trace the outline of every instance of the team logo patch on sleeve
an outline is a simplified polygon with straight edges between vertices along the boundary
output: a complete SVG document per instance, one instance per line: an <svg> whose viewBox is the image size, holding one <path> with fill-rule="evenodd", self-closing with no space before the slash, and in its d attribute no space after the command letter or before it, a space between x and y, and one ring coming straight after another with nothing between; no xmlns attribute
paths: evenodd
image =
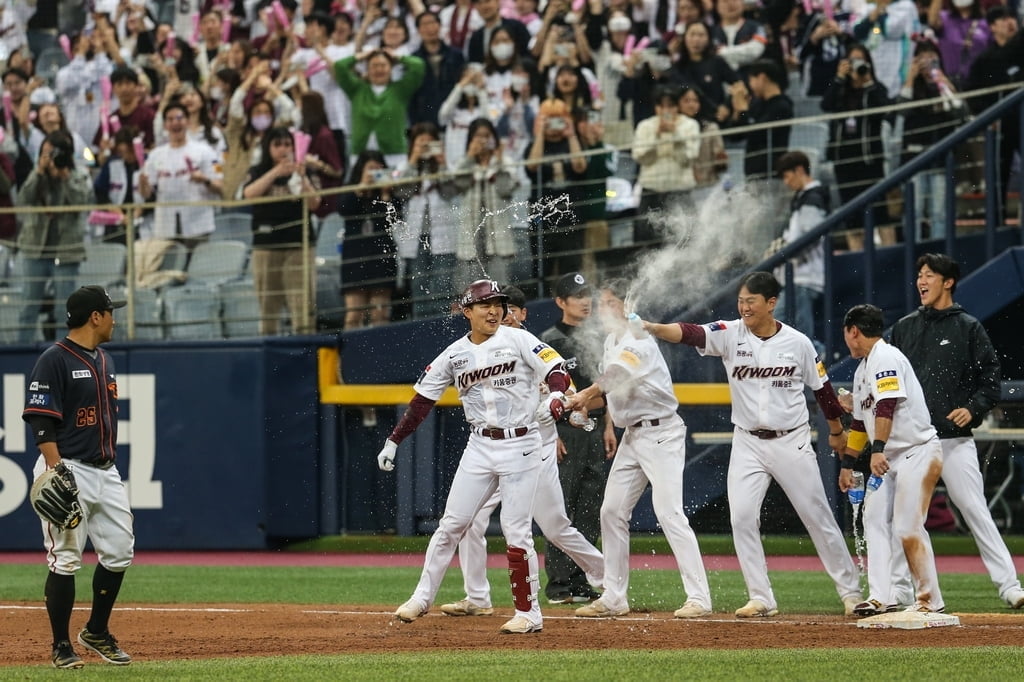
<svg viewBox="0 0 1024 682"><path fill-rule="evenodd" d="M721 331L726 329L726 324L723 320L708 324L708 329L711 331Z"/></svg>
<svg viewBox="0 0 1024 682"><path fill-rule="evenodd" d="M548 345L542 343L532 349L532 352L540 358L544 362L549 362L558 356L558 353Z"/></svg>
<svg viewBox="0 0 1024 682"><path fill-rule="evenodd" d="M824 364L819 360L816 365L819 378L824 378L826 375L826 370Z"/></svg>
<svg viewBox="0 0 1024 682"><path fill-rule="evenodd" d="M876 373L875 377L876 383L876 390L881 393L900 390L900 386L898 376L895 370L887 370L882 372Z"/></svg>
<svg viewBox="0 0 1024 682"><path fill-rule="evenodd" d="M44 407L50 405L50 395L42 393L34 393L29 396L28 405L34 407Z"/></svg>
<svg viewBox="0 0 1024 682"><path fill-rule="evenodd" d="M641 362L639 356L633 351L629 349L624 349L619 356L619 360L623 363L631 367L636 368L640 366Z"/></svg>

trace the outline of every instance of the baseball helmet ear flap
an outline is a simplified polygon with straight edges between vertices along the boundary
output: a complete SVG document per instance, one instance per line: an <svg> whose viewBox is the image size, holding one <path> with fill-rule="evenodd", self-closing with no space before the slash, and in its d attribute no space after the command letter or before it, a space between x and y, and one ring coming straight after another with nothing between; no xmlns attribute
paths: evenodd
<svg viewBox="0 0 1024 682"><path fill-rule="evenodd" d="M508 307L508 296L501 292L500 288L497 282L489 279L482 279L473 282L467 286L460 298L460 304L463 309L467 308L477 303L497 299L501 301L506 314Z"/></svg>

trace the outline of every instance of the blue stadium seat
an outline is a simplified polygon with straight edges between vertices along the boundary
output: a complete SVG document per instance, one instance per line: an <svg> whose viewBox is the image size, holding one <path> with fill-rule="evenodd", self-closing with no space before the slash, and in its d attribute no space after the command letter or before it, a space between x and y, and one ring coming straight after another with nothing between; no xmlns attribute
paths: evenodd
<svg viewBox="0 0 1024 682"><path fill-rule="evenodd" d="M249 213L237 212L223 212L215 215L215 228L210 239L216 241L228 240L241 241L250 246L252 242L252 217Z"/></svg>
<svg viewBox="0 0 1024 682"><path fill-rule="evenodd" d="M135 340L163 340L165 335L163 321L162 303L156 290L136 288L133 293L133 301L135 320ZM127 307L116 311L116 323L114 329L114 341L127 341L129 324ZM110 291L112 298L127 300L128 292L122 287L116 287Z"/></svg>
<svg viewBox="0 0 1024 682"><path fill-rule="evenodd" d="M221 303L217 286L201 284L186 284L179 287L168 288L162 295L164 314L168 339L219 339L224 337L221 327Z"/></svg>
<svg viewBox="0 0 1024 682"><path fill-rule="evenodd" d="M127 250L125 245L117 243L90 243L85 245L86 260L82 262L79 268L76 286L97 285L107 288L124 283L126 256Z"/></svg>
<svg viewBox="0 0 1024 682"><path fill-rule="evenodd" d="M234 240L215 240L199 244L194 250L186 270L188 276L187 284L200 284L214 286L241 278L247 265L249 248L246 243Z"/></svg>
<svg viewBox="0 0 1024 682"><path fill-rule="evenodd" d="M224 336L228 338L254 337L259 335L259 327L260 309L251 278L225 283L219 288L222 308L222 317Z"/></svg>

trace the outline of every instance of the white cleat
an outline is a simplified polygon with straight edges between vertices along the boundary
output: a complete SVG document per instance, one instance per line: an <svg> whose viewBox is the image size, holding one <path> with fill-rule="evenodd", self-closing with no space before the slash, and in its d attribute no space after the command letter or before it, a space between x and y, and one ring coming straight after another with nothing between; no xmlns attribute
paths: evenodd
<svg viewBox="0 0 1024 682"><path fill-rule="evenodd" d="M711 609L705 607L694 601L686 601L682 607L674 612L674 618L685 619L699 618L712 614Z"/></svg>
<svg viewBox="0 0 1024 682"><path fill-rule="evenodd" d="M778 615L779 612L777 608L770 608L760 600L754 599L750 599L746 605L736 610L735 617L740 618L772 617Z"/></svg>
<svg viewBox="0 0 1024 682"><path fill-rule="evenodd" d="M591 603L576 609L574 614L578 617L597 618L608 618L627 615L630 611L629 607L619 608L611 608L600 598Z"/></svg>
<svg viewBox="0 0 1024 682"><path fill-rule="evenodd" d="M542 623L534 623L524 616L518 615L508 621L501 627L500 632L504 634L524 634L542 632Z"/></svg>
<svg viewBox="0 0 1024 682"><path fill-rule="evenodd" d="M1017 588L1012 590L1007 593L1004 599L1009 606L1014 609L1020 609L1024 608L1024 589Z"/></svg>
<svg viewBox="0 0 1024 682"><path fill-rule="evenodd" d="M411 598L397 609L394 614L400 620L404 622L411 622L421 617L427 612L428 608L422 602L415 598Z"/></svg>
<svg viewBox="0 0 1024 682"><path fill-rule="evenodd" d="M468 599L463 599L456 602L442 605L440 609L445 615L454 616L488 616L493 615L494 609L489 606L485 607L476 605Z"/></svg>

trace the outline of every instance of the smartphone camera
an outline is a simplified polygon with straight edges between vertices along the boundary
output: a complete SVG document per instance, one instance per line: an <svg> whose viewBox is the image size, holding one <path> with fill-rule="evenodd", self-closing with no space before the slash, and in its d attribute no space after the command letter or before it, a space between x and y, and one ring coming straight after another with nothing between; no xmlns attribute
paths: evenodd
<svg viewBox="0 0 1024 682"><path fill-rule="evenodd" d="M371 177L374 183L379 183L384 182L390 179L390 171L385 168L379 168L381 169L376 169L371 172Z"/></svg>

